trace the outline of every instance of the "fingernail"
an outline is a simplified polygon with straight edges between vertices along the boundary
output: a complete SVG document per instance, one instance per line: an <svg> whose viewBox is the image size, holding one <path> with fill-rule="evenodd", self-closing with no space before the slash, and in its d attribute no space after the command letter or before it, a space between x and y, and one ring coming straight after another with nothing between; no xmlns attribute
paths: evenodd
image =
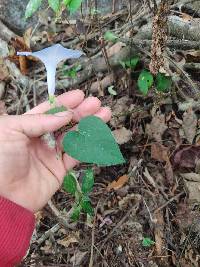
<svg viewBox="0 0 200 267"><path fill-rule="evenodd" d="M61 112L54 114L54 116L63 117L65 117L70 115L73 113L69 110L67 111Z"/></svg>

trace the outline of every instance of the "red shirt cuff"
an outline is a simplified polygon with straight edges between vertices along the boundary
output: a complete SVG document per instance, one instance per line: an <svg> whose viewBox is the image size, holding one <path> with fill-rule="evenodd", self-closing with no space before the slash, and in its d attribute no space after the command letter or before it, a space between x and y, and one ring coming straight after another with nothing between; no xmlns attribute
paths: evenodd
<svg viewBox="0 0 200 267"><path fill-rule="evenodd" d="M7 199L0 197L0 266L5 267L12 267L19 263L23 259L30 244L30 240L35 226L35 218L34 214L30 211L26 209Z"/></svg>

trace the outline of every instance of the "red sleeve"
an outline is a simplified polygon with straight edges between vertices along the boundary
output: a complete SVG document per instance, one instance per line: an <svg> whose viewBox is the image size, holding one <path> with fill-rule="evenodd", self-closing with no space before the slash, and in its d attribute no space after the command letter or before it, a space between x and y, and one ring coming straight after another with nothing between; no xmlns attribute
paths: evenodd
<svg viewBox="0 0 200 267"><path fill-rule="evenodd" d="M34 229L35 223L35 218L33 213L26 209L0 196L0 267L12 267L19 263L24 257L29 246L31 237Z"/></svg>

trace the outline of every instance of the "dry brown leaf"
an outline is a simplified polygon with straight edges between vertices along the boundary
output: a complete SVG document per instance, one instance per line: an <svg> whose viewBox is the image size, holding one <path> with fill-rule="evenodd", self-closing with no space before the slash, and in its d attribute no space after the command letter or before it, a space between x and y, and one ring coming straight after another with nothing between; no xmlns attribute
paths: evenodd
<svg viewBox="0 0 200 267"><path fill-rule="evenodd" d="M182 127L186 138L189 143L192 144L194 139L196 135L197 125L197 117L192 108L190 109L188 109L185 113L184 111L183 118L183 122Z"/></svg>
<svg viewBox="0 0 200 267"><path fill-rule="evenodd" d="M107 53L108 57L111 57L119 53L122 48L124 47L124 43L120 42L118 42L112 46L109 48L108 47Z"/></svg>
<svg viewBox="0 0 200 267"><path fill-rule="evenodd" d="M112 132L117 143L121 145L122 144L124 144L130 141L132 134L132 132L124 127L123 127L119 129L117 129Z"/></svg>
<svg viewBox="0 0 200 267"><path fill-rule="evenodd" d="M5 64L0 64L0 80L2 81L6 80L9 76L9 72L7 66L6 68Z"/></svg>
<svg viewBox="0 0 200 267"><path fill-rule="evenodd" d="M147 124L146 129L146 131L148 135L150 138L154 138L157 142L161 142L162 140L162 136L166 129L168 128L165 121L165 115L158 112L153 118L150 124Z"/></svg>
<svg viewBox="0 0 200 267"><path fill-rule="evenodd" d="M181 13L183 14L180 14L180 16L184 22L190 22L193 18L193 17L185 13Z"/></svg>
<svg viewBox="0 0 200 267"><path fill-rule="evenodd" d="M90 91L93 93L95 93L99 91L99 93L102 89L102 91L109 86L114 82L114 79L113 74L110 74L106 76L101 80L99 82L99 80L95 82L93 82L90 88Z"/></svg>
<svg viewBox="0 0 200 267"><path fill-rule="evenodd" d="M159 161L161 161L166 162L166 163L165 167L164 167L167 180L170 184L173 183L173 172L170 160L168 154L168 148L159 143L154 143L156 144L152 144L151 149L151 157Z"/></svg>
<svg viewBox="0 0 200 267"><path fill-rule="evenodd" d="M141 195L133 193L129 194L123 198L118 202L119 208L120 210L124 210L127 209L128 205L132 205L132 206L141 201Z"/></svg>
<svg viewBox="0 0 200 267"><path fill-rule="evenodd" d="M173 162L174 168L195 168L198 160L200 159L200 146L198 145L189 145L187 146L181 146L174 154L173 158Z"/></svg>
<svg viewBox="0 0 200 267"><path fill-rule="evenodd" d="M120 177L116 180L115 180L107 186L106 190L109 192L110 191L113 189L113 190L117 190L124 186L124 184L128 182L129 178L128 175L124 174L126 175L124 175Z"/></svg>
<svg viewBox="0 0 200 267"><path fill-rule="evenodd" d="M67 236L61 240L58 240L57 243L67 248L68 246L69 248L69 245L73 243L77 243L79 242L77 236L73 234L71 234Z"/></svg>
<svg viewBox="0 0 200 267"><path fill-rule="evenodd" d="M151 146L151 157L156 160L160 161L165 162L169 161L168 152L168 148L159 143L153 143Z"/></svg>
<svg viewBox="0 0 200 267"><path fill-rule="evenodd" d="M26 47L30 49L31 36L32 32L32 27L31 27L29 28L25 31L25 32L23 36L24 42L26 46Z"/></svg>
<svg viewBox="0 0 200 267"><path fill-rule="evenodd" d="M73 265L75 267L82 266L79 264L81 264L85 256L88 252L82 252L78 250L78 251L75 252L74 256L71 257L70 261Z"/></svg>

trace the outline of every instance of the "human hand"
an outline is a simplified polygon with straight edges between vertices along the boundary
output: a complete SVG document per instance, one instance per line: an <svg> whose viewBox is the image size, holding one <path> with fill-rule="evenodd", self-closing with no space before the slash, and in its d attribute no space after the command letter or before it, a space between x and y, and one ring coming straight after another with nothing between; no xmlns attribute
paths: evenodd
<svg viewBox="0 0 200 267"><path fill-rule="evenodd" d="M56 149L50 149L40 138L43 134L55 131L69 123L72 120L77 122L82 118L89 115L94 115L99 117L106 122L110 120L111 114L110 109L106 107L101 107L101 101L94 97L84 98L84 93L80 90L73 90L57 97L58 102L71 110L69 111L53 115L46 115L43 113L51 108L48 102L43 103L23 115L10 116L6 115L0 117L0 195L24 207L33 212L40 210L60 187L67 170L73 168L78 162L66 154L59 158L56 157Z"/></svg>

